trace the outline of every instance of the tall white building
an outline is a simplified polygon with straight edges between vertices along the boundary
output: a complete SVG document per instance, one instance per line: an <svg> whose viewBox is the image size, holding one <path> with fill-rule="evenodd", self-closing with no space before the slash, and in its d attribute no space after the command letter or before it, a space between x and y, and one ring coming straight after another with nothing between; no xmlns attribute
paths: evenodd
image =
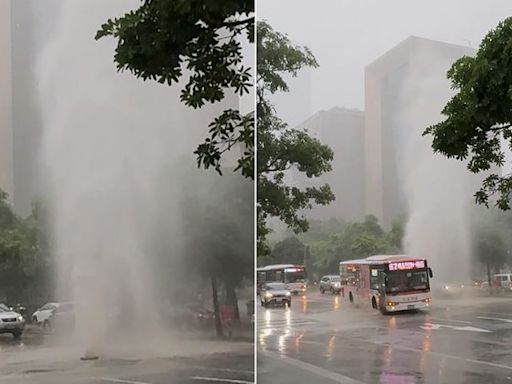
<svg viewBox="0 0 512 384"><path fill-rule="evenodd" d="M417 37L409 37L370 64L365 69L365 148L366 174L365 187L366 213L376 215L387 228L393 219L406 210L406 185L410 178L408 167L408 149L412 140L421 139L422 131L429 125L441 120L440 112L452 93L449 82L446 77L447 71L456 60L465 55L471 55L475 52L470 48Z"/></svg>
<svg viewBox="0 0 512 384"><path fill-rule="evenodd" d="M12 202L14 192L13 171L13 131L12 100L12 87L11 24L11 0L0 0L0 189L8 193L10 201Z"/></svg>
<svg viewBox="0 0 512 384"><path fill-rule="evenodd" d="M332 171L321 176L315 182L320 185L329 184L337 199L327 206L316 206L306 214L309 218L325 220L335 218L349 221L360 220L364 215L364 111L339 107L335 107L325 111L320 111L309 118L296 128L305 130L324 144L328 145L334 151L334 158L332 162ZM305 183L304 187L311 183Z"/></svg>

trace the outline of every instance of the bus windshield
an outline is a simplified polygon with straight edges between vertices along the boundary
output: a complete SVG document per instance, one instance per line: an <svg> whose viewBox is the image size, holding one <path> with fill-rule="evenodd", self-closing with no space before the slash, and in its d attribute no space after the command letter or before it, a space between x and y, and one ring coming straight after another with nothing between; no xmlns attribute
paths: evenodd
<svg viewBox="0 0 512 384"><path fill-rule="evenodd" d="M300 270L302 271L292 272L285 272L285 283L292 283L305 282L305 274L304 270Z"/></svg>
<svg viewBox="0 0 512 384"><path fill-rule="evenodd" d="M426 270L410 270L408 271L397 271L389 272L387 276L386 291L395 293L396 292L403 292L421 290L429 289L429 284L428 275Z"/></svg>

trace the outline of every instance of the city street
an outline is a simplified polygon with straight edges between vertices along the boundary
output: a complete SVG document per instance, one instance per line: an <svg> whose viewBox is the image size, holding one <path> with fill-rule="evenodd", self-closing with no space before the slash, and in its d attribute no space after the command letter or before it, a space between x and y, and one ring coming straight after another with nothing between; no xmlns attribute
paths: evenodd
<svg viewBox="0 0 512 384"><path fill-rule="evenodd" d="M258 307L258 356L259 384L291 382L325 384L335 382L351 384L368 383L418 384L423 383L512 383L512 297L435 300L430 312L403 313L385 316L372 309L355 307L337 295L321 294L315 291L303 298L293 297L291 309Z"/></svg>
<svg viewBox="0 0 512 384"><path fill-rule="evenodd" d="M0 384L103 384L114 383L137 384L166 384L233 383L248 384L254 382L254 370L253 345L249 342L233 342L209 340L190 340L176 339L174 344L163 335L162 345L153 345L147 349L143 347L111 346L98 353L99 360L81 361L82 352L59 341L50 336L27 333L20 342L13 341L10 335L0 335Z"/></svg>

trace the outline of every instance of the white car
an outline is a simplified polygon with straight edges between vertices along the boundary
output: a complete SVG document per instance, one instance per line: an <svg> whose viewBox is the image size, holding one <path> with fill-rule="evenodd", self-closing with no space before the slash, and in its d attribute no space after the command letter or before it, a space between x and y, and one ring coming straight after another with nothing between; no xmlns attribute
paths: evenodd
<svg viewBox="0 0 512 384"><path fill-rule="evenodd" d="M23 317L18 313L13 311L6 306L0 303L0 334L7 333L11 333L14 338L17 339L21 337L25 324Z"/></svg>
<svg viewBox="0 0 512 384"><path fill-rule="evenodd" d="M50 328L50 319L55 310L66 303L51 302L44 305L32 314L32 323L42 325L46 328Z"/></svg>
<svg viewBox="0 0 512 384"><path fill-rule="evenodd" d="M333 294L340 293L341 291L341 279L339 275L326 275L321 278L319 286L319 290L322 295L326 292L330 292Z"/></svg>

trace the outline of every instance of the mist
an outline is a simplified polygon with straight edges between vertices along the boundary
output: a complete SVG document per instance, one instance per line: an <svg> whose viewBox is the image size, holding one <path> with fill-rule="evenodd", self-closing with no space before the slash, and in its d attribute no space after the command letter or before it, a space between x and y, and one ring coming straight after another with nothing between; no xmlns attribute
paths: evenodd
<svg viewBox="0 0 512 384"><path fill-rule="evenodd" d="M222 103L196 110L185 107L179 101L180 86L170 87L137 79L130 73L118 73L113 62L115 43L112 39L93 40L95 33L106 20L138 7L139 1L94 1L59 2L56 6L59 17L52 38L44 46L38 59L36 72L43 124L43 140L41 154L41 169L51 217L53 237L53 251L57 261L56 299L63 301L72 301L75 306L74 343L87 351L94 351L111 342L111 334L129 335L135 344L143 342L148 345L162 336L163 329L168 325L162 315L162 306L169 313L172 302L179 302L176 292L189 284L189 291L200 291L210 285L197 283L202 278L186 261L196 233L184 230L184 223L199 223L206 212L207 204L200 205L194 213L183 208L192 199L207 190L211 199L217 199L217 205L229 211L228 219L236 220L242 217L236 209L230 209L232 202L221 199L226 191L244 189L240 196L252 196L252 184L240 181L241 177L222 178L211 171L198 170L195 166L194 149L206 134L208 123L226 107L237 107L238 99L230 94ZM251 224L239 229L252 235ZM223 183L224 189L215 188ZM247 251L252 259L250 246Z"/></svg>

